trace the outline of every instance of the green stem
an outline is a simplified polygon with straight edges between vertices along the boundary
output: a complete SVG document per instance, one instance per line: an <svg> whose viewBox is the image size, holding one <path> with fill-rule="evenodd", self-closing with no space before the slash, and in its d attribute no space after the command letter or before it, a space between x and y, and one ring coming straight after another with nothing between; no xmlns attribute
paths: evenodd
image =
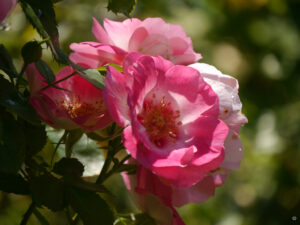
<svg viewBox="0 0 300 225"><path fill-rule="evenodd" d="M42 91L50 87L52 87L61 82L68 79L69 78L76 74L76 72L73 72L73 73L57 81L51 83L46 86L39 91Z"/></svg>
<svg viewBox="0 0 300 225"><path fill-rule="evenodd" d="M51 40L49 36L48 38L46 38L38 42L39 46L40 45L44 43L49 42Z"/></svg>
<svg viewBox="0 0 300 225"><path fill-rule="evenodd" d="M32 202L29 207L25 213L21 222L20 225L26 225L28 221L34 210L35 206L34 202Z"/></svg>
<svg viewBox="0 0 300 225"><path fill-rule="evenodd" d="M126 162L130 157L131 159L131 155L128 155L124 157L120 162L120 164L122 164Z"/></svg>
<svg viewBox="0 0 300 225"><path fill-rule="evenodd" d="M68 133L68 132L66 129L64 133L62 136L59 140L58 143L57 143L52 155L51 159L51 163L50 163L52 167L53 163L53 160L56 153L59 147L65 139Z"/></svg>
<svg viewBox="0 0 300 225"><path fill-rule="evenodd" d="M113 167L111 170L104 174L101 180L101 184L103 182L108 178L114 174L121 165L124 165L122 164L132 156L128 155L126 157L120 161L118 165Z"/></svg>
<svg viewBox="0 0 300 225"><path fill-rule="evenodd" d="M112 161L112 152L110 148L108 151L108 154L103 166L99 175L96 181L96 185L97 184L103 183L102 182L106 176L106 174Z"/></svg>
<svg viewBox="0 0 300 225"><path fill-rule="evenodd" d="M22 77L28 65L28 64L25 63L22 68L22 69L17 78L16 86L17 90L19 88L19 84Z"/></svg>

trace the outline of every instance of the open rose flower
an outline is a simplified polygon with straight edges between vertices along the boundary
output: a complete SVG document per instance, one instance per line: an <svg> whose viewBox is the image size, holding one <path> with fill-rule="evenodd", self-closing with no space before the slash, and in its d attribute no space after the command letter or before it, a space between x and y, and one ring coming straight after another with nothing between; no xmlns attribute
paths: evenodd
<svg viewBox="0 0 300 225"><path fill-rule="evenodd" d="M140 167L137 172L137 174L130 175L126 173L121 173L125 184L131 195L133 200L138 207L144 212L154 219L157 225L185 225L185 224L180 217L176 210L172 205L170 201L166 201L166 200L160 197L164 195L169 196L168 190L162 185L157 186L156 181L151 179L151 172L148 171L148 174L145 174L146 169L140 170L144 167ZM161 188L158 196L155 192L144 191L143 187L149 185L149 190L152 190L154 186L156 188ZM135 160L130 160L129 160L131 164Z"/></svg>
<svg viewBox="0 0 300 225"><path fill-rule="evenodd" d="M206 177L196 184L186 187L179 187L166 183L163 178L151 173L151 171L141 165L139 165L136 175L132 175L128 178L130 181L134 180L135 191L140 194L153 194L162 202L166 205L173 206L181 206L191 202L201 202L206 200L214 194L215 188L223 183L231 171L238 168L243 155L243 146L240 140L238 132L241 126L247 123L247 119L241 112L242 106L238 94L238 83L236 79L228 75L224 75L214 67L207 64L199 63L191 65L191 66L199 71L204 78L205 81L211 85L212 89L216 92L219 97L219 118L223 120L229 127L229 133L225 141L225 156L224 161L220 164L218 169L212 171L207 173ZM131 163L137 164L138 163L131 160ZM125 178L123 175L125 182L129 182Z"/></svg>
<svg viewBox="0 0 300 225"><path fill-rule="evenodd" d="M1 0L0 3L0 22L1 24L3 20L7 17L9 13L15 6L17 2L17 0Z"/></svg>
<svg viewBox="0 0 300 225"><path fill-rule="evenodd" d="M179 25L167 24L160 18L148 18L143 21L133 18L120 22L112 21L108 19L104 19L104 30L95 18L92 31L99 43L93 42L74 43L69 46L75 52L70 55L70 59L74 62L84 66L92 67L93 68L101 66L107 63L121 64L126 54L130 52L139 52L146 55L157 56L161 56L171 61L175 64L187 65L197 61L201 58L201 55L194 52L191 39L187 37L183 29Z"/></svg>
<svg viewBox="0 0 300 225"><path fill-rule="evenodd" d="M87 131L95 130L106 126L111 122L112 122L105 105L101 90L98 89L79 75L76 74L65 80L55 85L61 89L52 87L42 90L47 84L45 80L38 71L34 64L30 64L26 70L26 74L28 78L31 93L30 102L37 112L41 119L50 125L55 128L69 129L82 128ZM65 67L59 71L56 77L56 80L60 80L75 72L72 67Z"/></svg>
<svg viewBox="0 0 300 225"><path fill-rule="evenodd" d="M123 135L124 146L136 160L153 173L161 177L168 183L180 187L185 187L193 185L205 178L210 171L217 169L224 159L224 144L228 131L228 126L219 118L219 111L218 96L204 80L198 71L190 67L175 65L161 57L144 56L138 53L130 53L123 63L124 76L111 66L105 81L106 87L104 91L105 100L110 111L112 118L122 126L126 126Z"/></svg>

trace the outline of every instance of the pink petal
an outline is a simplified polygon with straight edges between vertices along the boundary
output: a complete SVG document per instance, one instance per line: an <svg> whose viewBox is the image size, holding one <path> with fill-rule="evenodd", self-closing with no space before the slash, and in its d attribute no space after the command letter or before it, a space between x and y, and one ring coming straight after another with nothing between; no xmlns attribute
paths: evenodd
<svg viewBox="0 0 300 225"><path fill-rule="evenodd" d="M129 41L129 43L128 47L129 51L139 51L141 45L144 40L148 35L148 33L146 29L142 27L138 28L137 28L132 35Z"/></svg>
<svg viewBox="0 0 300 225"><path fill-rule="evenodd" d="M201 59L202 57L201 55L197 53L193 54L189 53L185 53L181 55L176 55L171 57L174 64L181 65L187 65L192 63Z"/></svg>
<svg viewBox="0 0 300 225"><path fill-rule="evenodd" d="M168 54L169 46L169 40L162 34L155 33L151 33L148 35L149 36L145 38L140 47L141 52L148 55L157 56L159 55L165 58ZM159 49L162 48L164 49Z"/></svg>
<svg viewBox="0 0 300 225"><path fill-rule="evenodd" d="M106 32L95 18L93 16L93 25L92 32L96 38L100 43L107 44L112 44L112 42L110 38L107 34Z"/></svg>
<svg viewBox="0 0 300 225"><path fill-rule="evenodd" d="M82 65L89 68L96 68L104 65L108 63L110 63L121 64L124 58L127 53L120 49L116 47L108 45L100 44L92 42L84 42L79 44L73 43L69 46L75 53L70 54L70 59L75 63Z"/></svg>
<svg viewBox="0 0 300 225"><path fill-rule="evenodd" d="M188 129L191 136L196 138L192 142L196 145L198 150L196 154L195 158L192 162L192 165L201 166L203 170L208 171L216 169L223 160L224 158L224 142L227 136L228 132L228 128L226 124L220 120L216 120L215 118L209 118L201 117L193 123L189 125ZM200 130L199 127L205 128Z"/></svg>
<svg viewBox="0 0 300 225"><path fill-rule="evenodd" d="M216 187L214 183L214 180L210 177L205 177L203 180L196 184L192 186L184 188L173 188L172 197L173 204L178 207L179 207L192 202L197 202L197 203L205 201L213 195Z"/></svg>
<svg viewBox="0 0 300 225"><path fill-rule="evenodd" d="M96 56L96 58L92 57L88 57L84 55L79 54L75 52L76 53L72 53L69 55L69 59L74 63L82 66L88 68L96 68L100 67L103 63L101 61L100 62Z"/></svg>
<svg viewBox="0 0 300 225"><path fill-rule="evenodd" d="M28 65L26 70L25 73L27 76L28 81L30 89L31 96L35 95L38 91L42 89L46 84L46 82L45 78L43 78L37 69L34 63L33 63L29 65Z"/></svg>
<svg viewBox="0 0 300 225"><path fill-rule="evenodd" d="M0 22L1 24L3 20L7 17L9 13L15 6L17 2L17 0L1 0L0 5Z"/></svg>
<svg viewBox="0 0 300 225"><path fill-rule="evenodd" d="M173 51L173 55L176 55L183 54L187 49L189 47L187 42L181 38L179 37L175 37L170 39L170 46Z"/></svg>
<svg viewBox="0 0 300 225"><path fill-rule="evenodd" d="M173 66L166 74L165 87L176 102L179 108L180 114L180 119L183 124L189 123L197 118L201 115L212 116L217 116L219 111L218 102L217 96L212 89L208 84L204 82L197 70L191 69L189 67L179 66Z"/></svg>
<svg viewBox="0 0 300 225"><path fill-rule="evenodd" d="M137 19L133 18L134 19L128 19L122 22L118 22L106 19L104 19L104 27L107 33L112 41L114 45L126 51L128 51L128 49L129 41L135 29L139 27L141 23L141 21Z"/></svg>
<svg viewBox="0 0 300 225"><path fill-rule="evenodd" d="M162 183L158 176L155 175L148 170L144 167L140 165L137 171L137 186L135 190L138 193L143 194L150 193L155 195L166 205L171 205L171 191L172 191L170 187Z"/></svg>
<svg viewBox="0 0 300 225"><path fill-rule="evenodd" d="M119 72L113 67L109 66L105 80L105 88L103 91L104 98L106 102L109 111L113 120L123 127L127 126L129 123L129 109L127 103L127 95L126 83L124 75Z"/></svg>
<svg viewBox="0 0 300 225"><path fill-rule="evenodd" d="M239 136L232 131L230 130L226 139L225 144L225 156L224 160L221 164L220 167L233 170L239 168L241 159L242 159L243 155L243 145L241 141L240 140Z"/></svg>

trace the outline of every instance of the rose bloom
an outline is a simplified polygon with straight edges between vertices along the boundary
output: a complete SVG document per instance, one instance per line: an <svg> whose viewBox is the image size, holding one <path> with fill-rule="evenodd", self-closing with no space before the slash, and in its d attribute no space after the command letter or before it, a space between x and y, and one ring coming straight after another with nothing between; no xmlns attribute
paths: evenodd
<svg viewBox="0 0 300 225"><path fill-rule="evenodd" d="M0 22L1 24L3 20L7 17L9 13L15 6L17 2L17 0L1 0L0 3Z"/></svg>
<svg viewBox="0 0 300 225"><path fill-rule="evenodd" d="M74 62L83 66L94 68L102 66L108 63L121 64L127 53L132 52L139 52L146 55L157 56L161 56L171 61L175 64L187 65L197 61L201 58L201 55L194 52L191 39L187 37L181 26L166 23L160 18L148 18L143 21L135 18L127 19L122 22L118 22L107 19L104 19L104 30L95 18L92 30L94 35L99 42L83 42L78 44L76 43L71 44L70 48L75 52L70 55L70 59Z"/></svg>
<svg viewBox="0 0 300 225"><path fill-rule="evenodd" d="M105 105L101 90L98 89L79 75L76 74L65 80L55 85L59 88L50 87L44 90L42 90L47 84L46 80L41 75L34 64L30 64L27 68L26 73L28 79L31 95L30 102L37 112L40 118L54 128L69 129L82 128L87 131L95 130L106 126L112 122ZM75 72L72 67L65 67L59 71L56 77L56 80L60 80Z"/></svg>
<svg viewBox="0 0 300 225"><path fill-rule="evenodd" d="M209 172L200 182L188 187L178 187L168 184L163 178L151 173L151 171L139 164L136 175L126 175L124 178L125 183L131 182L135 186L134 190L139 194L154 194L164 205L173 206L181 206L191 202L201 202L206 200L214 194L215 188L223 183L231 171L238 168L243 155L243 146L239 137L239 128L247 122L247 118L241 113L242 106L238 94L238 81L234 78L228 75L224 75L214 67L203 63L197 63L190 66L199 71L204 78L205 81L210 84L212 88L219 96L219 118L223 120L229 127L229 133L225 141L225 157L223 162L219 165L218 169ZM137 162L131 162L132 163L137 164Z"/></svg>
<svg viewBox="0 0 300 225"><path fill-rule="evenodd" d="M197 70L190 67L175 65L161 57L144 56L138 53L131 53L125 58L123 66L124 75L112 67L108 67L108 72L105 82L104 97L112 117L118 124L125 127L123 134L123 143L132 156L136 160L153 173L161 177L167 183L179 187L187 187L197 183L206 177L209 172L217 169L224 159L224 144L228 131L228 126L219 118L219 109L218 96L206 82Z"/></svg>

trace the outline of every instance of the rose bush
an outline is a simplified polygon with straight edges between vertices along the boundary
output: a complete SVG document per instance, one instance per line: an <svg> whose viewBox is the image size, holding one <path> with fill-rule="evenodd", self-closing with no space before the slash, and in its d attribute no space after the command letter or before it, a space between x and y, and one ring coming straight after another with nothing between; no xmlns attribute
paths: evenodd
<svg viewBox="0 0 300 225"><path fill-rule="evenodd" d="M49 224L38 208L47 208L52 211L65 211L69 223L96 224L100 221L106 224L139 224L147 222L163 225L185 225L175 208L191 202L202 202L214 194L215 188L223 183L231 171L238 168L243 154L243 147L239 137L239 128L248 121L241 112L242 106L238 94L238 83L236 79L222 73L212 66L197 62L202 56L193 50L192 42L179 25L167 24L160 18L149 18L142 21L135 18L118 22L105 19L103 28L95 18L92 31L98 42L71 43L72 53L69 60L60 46L54 5L57 1L39 1L19 0L20 4L26 18L40 35L42 40L30 41L24 44L21 53L23 60L22 69L15 66L15 61L4 44L0 44L1 58L0 68L1 102L0 113L3 130L1 140L1 176L8 182L0 186L1 191L30 196L32 201L20 224L27 224L30 220L31 214L39 214L36 218L42 224ZM124 214L118 211L118 206L104 195L111 195L104 182L115 173L122 173L125 183L138 207L145 213ZM85 159L77 153L82 148L84 139L96 141L103 155L99 158L89 153L95 160ZM44 46L48 46L54 61L65 65L55 77L48 65L41 60ZM16 4L16 0L2 0L0 4L0 25ZM97 161L97 166L103 158L103 165L101 170L96 169L97 178L93 180L85 179L89 166L94 167L92 161ZM52 127L65 130L63 134L47 135L48 131L33 111L31 105L35 108L39 117ZM95 70L86 70L81 68L98 68L102 75L106 74L104 91L100 74ZM107 8L117 13L116 7L117 1L109 1ZM50 162L39 152L53 151ZM62 144L65 148L65 157L55 152ZM121 9L128 16L128 10ZM30 97L27 91L28 85L30 89ZM88 134L81 139L84 132ZM93 206L87 210L86 205ZM43 195L46 190L47 196Z"/></svg>
<svg viewBox="0 0 300 225"><path fill-rule="evenodd" d="M127 19L122 22L118 22L107 19L104 20L104 30L95 18L92 31L94 35L99 42L83 42L78 44L76 43L71 44L70 48L75 52L70 55L70 59L74 62L84 66L95 68L109 63L122 64L125 55L130 52L141 52L142 54L154 56L161 56L171 61L175 64L187 65L197 61L201 58L201 55L193 51L192 42L190 38L186 36L185 32L179 25L167 24L160 18L148 18L143 21L135 18Z"/></svg>
<svg viewBox="0 0 300 225"><path fill-rule="evenodd" d="M112 122L105 105L101 90L98 89L79 75L75 74L69 78L57 84L58 88L52 87L43 90L47 85L46 81L39 72L34 64L30 64L26 70L26 74L28 78L31 95L30 102L37 112L41 119L51 126L55 128L69 129L82 128L87 131L95 130L106 126ZM59 71L56 77L56 81L62 79L74 73L73 67L65 67Z"/></svg>

